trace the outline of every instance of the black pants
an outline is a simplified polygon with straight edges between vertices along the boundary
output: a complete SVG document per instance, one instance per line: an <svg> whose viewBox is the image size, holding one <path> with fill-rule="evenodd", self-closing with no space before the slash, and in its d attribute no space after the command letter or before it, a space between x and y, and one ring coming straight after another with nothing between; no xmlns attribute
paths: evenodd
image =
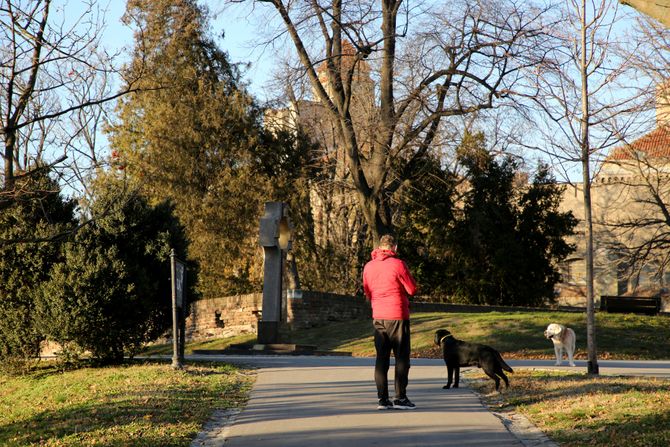
<svg viewBox="0 0 670 447"><path fill-rule="evenodd" d="M410 366L410 324L409 320L373 320L374 331L374 339L376 351L375 376L375 381L379 399L387 399L389 396L387 375L390 365L390 354L392 350L395 358L395 399L406 399L406 389L408 382L408 377Z"/></svg>

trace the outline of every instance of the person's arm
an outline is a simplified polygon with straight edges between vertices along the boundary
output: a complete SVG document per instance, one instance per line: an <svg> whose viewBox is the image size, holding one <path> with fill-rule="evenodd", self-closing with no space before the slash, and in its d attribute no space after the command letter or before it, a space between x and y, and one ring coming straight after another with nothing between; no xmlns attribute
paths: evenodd
<svg viewBox="0 0 670 447"><path fill-rule="evenodd" d="M371 292L367 281L365 269L364 268L363 275L363 286L364 294L366 298L367 302L371 300Z"/></svg>
<svg viewBox="0 0 670 447"><path fill-rule="evenodd" d="M399 272L398 278L400 282L405 290L408 296L414 296L417 291L417 285L415 280L411 274L407 266L403 260L402 264L403 268L402 267L400 274Z"/></svg>

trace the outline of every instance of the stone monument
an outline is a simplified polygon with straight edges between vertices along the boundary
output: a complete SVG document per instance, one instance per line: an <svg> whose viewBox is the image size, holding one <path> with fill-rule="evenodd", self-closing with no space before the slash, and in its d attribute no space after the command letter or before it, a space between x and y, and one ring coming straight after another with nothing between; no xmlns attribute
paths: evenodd
<svg viewBox="0 0 670 447"><path fill-rule="evenodd" d="M288 204L281 202L266 202L264 214L260 220L260 228L259 241L264 250L264 271L263 294L261 319L258 323L258 343L263 345L274 344L278 343L279 325L281 321L283 267L287 252L291 249L292 239L292 225L288 215L289 209Z"/></svg>

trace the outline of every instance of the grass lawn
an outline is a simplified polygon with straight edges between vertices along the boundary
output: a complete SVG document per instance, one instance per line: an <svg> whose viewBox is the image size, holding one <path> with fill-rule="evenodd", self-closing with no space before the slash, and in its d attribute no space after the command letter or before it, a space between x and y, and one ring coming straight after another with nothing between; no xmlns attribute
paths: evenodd
<svg viewBox="0 0 670 447"><path fill-rule="evenodd" d="M662 447L670 445L670 379L602 376L595 378L579 373L519 370L510 376L511 387L499 393L495 392L492 381L479 372L465 374L467 385L480 393L487 404L495 411L502 412L512 410L523 414L550 438L560 445L566 447L596 446L603 447L629 447L633 446Z"/></svg>
<svg viewBox="0 0 670 447"><path fill-rule="evenodd" d="M219 350L224 349L233 344L240 344L252 342L256 340L256 334L247 334L233 337L229 337L221 339L217 339L191 342L186 343L184 351L185 354L192 354L194 350L207 349ZM144 348L140 355L142 356L161 355L172 355L173 349L172 344L153 344Z"/></svg>
<svg viewBox="0 0 670 447"><path fill-rule="evenodd" d="M62 372L49 365L41 365L35 372L22 376L0 375L0 445L5 446L188 446L215 409L239 408L245 404L253 379L253 372L222 364L187 364L183 371L175 371L166 363L149 362L116 367L90 368Z"/></svg>
<svg viewBox="0 0 670 447"><path fill-rule="evenodd" d="M441 352L432 344L435 330L446 327L456 338L472 342L488 344L499 350L505 358L545 359L554 358L553 344L544 337L543 332L549 323L559 322L573 328L577 335L576 359L586 359L586 318L584 313L554 312L502 312L480 313L416 313L412 315L412 344L414 357L439 358ZM596 318L598 359L670 359L670 318L666 316L647 316L627 314L614 314L598 313ZM294 332L291 337L294 343L313 344L324 350L349 351L355 356L373 356L372 327L370 320L332 323L327 326Z"/></svg>
<svg viewBox="0 0 670 447"><path fill-rule="evenodd" d="M548 323L559 322L573 328L577 335L576 359L586 359L586 318L584 313L558 312L501 312L479 313L416 313L412 315L412 344L414 357L437 358L441 355L433 343L434 331L440 328L448 328L456 338L473 342L488 344L499 350L505 358L546 359L554 358L553 344L542 336ZM647 316L628 314L596 313L598 359L670 359L670 316ZM288 335L292 343L315 345L318 350L351 352L355 356L374 356L371 320L365 319L343 322L331 322L324 326L293 331ZM255 335L245 335L234 338L188 343L186 349L187 354L194 349L223 349L232 343L242 343L255 341ZM159 345L148 348L144 355L159 354L172 354L172 345Z"/></svg>

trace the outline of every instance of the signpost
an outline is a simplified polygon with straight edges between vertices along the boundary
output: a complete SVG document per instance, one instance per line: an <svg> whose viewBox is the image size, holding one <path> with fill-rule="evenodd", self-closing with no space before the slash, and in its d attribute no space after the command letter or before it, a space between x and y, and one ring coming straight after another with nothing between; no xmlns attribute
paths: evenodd
<svg viewBox="0 0 670 447"><path fill-rule="evenodd" d="M172 367L175 369L183 369L185 335L185 324L183 316L186 274L185 264L177 258L173 248L170 255L171 262L172 308L173 330L173 348Z"/></svg>
<svg viewBox="0 0 670 447"><path fill-rule="evenodd" d="M173 257L175 266L175 281L176 299L176 303L177 307L183 308L183 303L185 271L185 267L183 263L177 259Z"/></svg>

